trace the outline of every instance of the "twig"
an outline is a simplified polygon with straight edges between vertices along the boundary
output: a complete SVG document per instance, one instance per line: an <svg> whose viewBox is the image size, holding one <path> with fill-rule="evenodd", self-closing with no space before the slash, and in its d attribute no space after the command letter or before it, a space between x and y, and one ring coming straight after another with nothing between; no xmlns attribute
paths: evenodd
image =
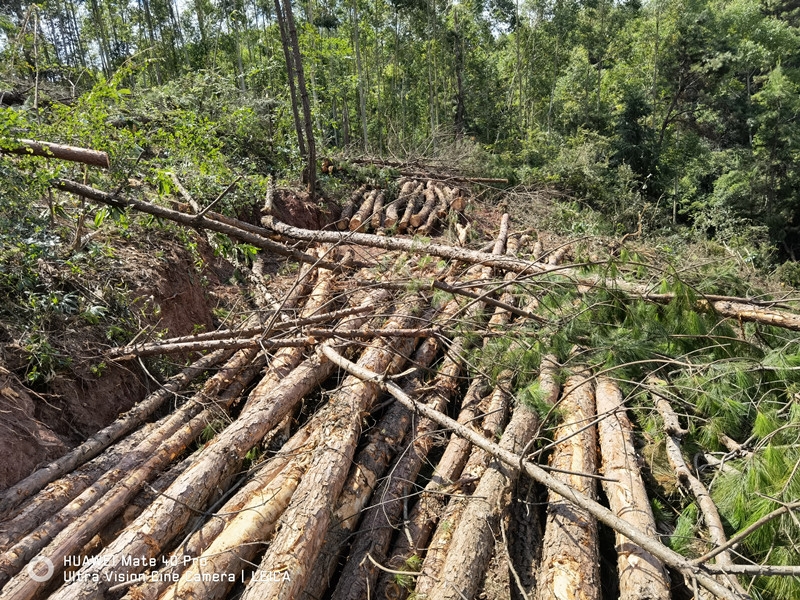
<svg viewBox="0 0 800 600"><path fill-rule="evenodd" d="M783 506L769 513L758 520L732 537L726 542L716 547L712 550L700 557L692 561L693 564L702 565L712 558L738 544L745 538L765 524L792 510L800 508L800 502L794 502Z"/></svg>
<svg viewBox="0 0 800 600"><path fill-rule="evenodd" d="M235 180L230 184L218 195L216 199L212 201L209 205L202 209L196 216L197 219L200 219L206 215L211 209L215 205L220 201L234 188L238 181L242 179L242 176L237 176Z"/></svg>
<svg viewBox="0 0 800 600"><path fill-rule="evenodd" d="M377 568L387 573L392 574L408 576L418 576L422 573L411 571L402 571L389 569L389 568L382 565L373 559L371 555L367 552L366 558Z"/></svg>

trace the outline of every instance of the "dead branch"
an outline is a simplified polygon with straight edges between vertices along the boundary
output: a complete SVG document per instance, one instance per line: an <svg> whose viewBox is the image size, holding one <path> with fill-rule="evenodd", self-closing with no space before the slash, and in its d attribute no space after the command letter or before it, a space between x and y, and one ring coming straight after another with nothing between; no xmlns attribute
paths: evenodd
<svg viewBox="0 0 800 600"><path fill-rule="evenodd" d="M308 241L355 244L391 250L426 253L441 258L475 264L481 264L504 270L531 275L541 275L547 273L562 276L573 284L585 289L601 288L612 289L643 300L666 304L676 299L674 294L656 294L647 286L628 282L621 279L609 279L597 276L581 276L574 268L549 265L508 257L498 257L482 252L437 244L425 243L415 239L394 238L354 233L345 236L336 232L304 230L287 225L266 216L262 221L264 226L290 238ZM737 302L731 299L717 300L712 297L697 299L695 306L697 310L749 322L755 322L800 332L800 315L790 312L753 304L743 297Z"/></svg>
<svg viewBox="0 0 800 600"><path fill-rule="evenodd" d="M374 310L373 306L358 306L329 312L311 317L294 319L272 324L268 331L262 326L237 329L225 329L164 339L146 344L133 344L123 347L112 349L109 354L118 354L122 355L135 352L137 349L148 348L152 346L205 341L210 340L245 338L261 335L266 338L269 333L301 328L304 326L327 322L354 315L361 314L369 310Z"/></svg>
<svg viewBox="0 0 800 600"><path fill-rule="evenodd" d="M471 177L452 175L439 175L427 172L418 172L401 170L400 173L402 176L420 179L434 179L445 182L483 183L490 184L508 184L508 179L502 178Z"/></svg>
<svg viewBox="0 0 800 600"><path fill-rule="evenodd" d="M397 329L396 330L378 329L361 331L328 329L307 329L303 337L277 337L265 339L261 336L244 339L228 339L164 344L158 343L115 349L107 353L107 357L122 361L140 357L165 354L224 349L260 348L264 349L287 348L304 348L316 344L319 339L371 339L381 337L424 337L442 335L443 331L438 328Z"/></svg>
<svg viewBox="0 0 800 600"><path fill-rule="evenodd" d="M65 160L109 169L110 165L108 154L105 152L48 142L25 139L16 139L9 145L0 147L0 152L21 155L28 155Z"/></svg>
<svg viewBox="0 0 800 600"><path fill-rule="evenodd" d="M261 235L256 234L239 227L228 224L216 219L214 213L203 216L197 215L190 215L131 198L123 198L117 195L110 194L73 181L59 179L52 182L55 188L82 196L91 200L119 208L133 208L142 212L170 220L191 227L200 227L219 232L279 255L294 258L299 261L317 265L322 268L340 270L340 265L322 260L294 249L288 248Z"/></svg>
<svg viewBox="0 0 800 600"><path fill-rule="evenodd" d="M669 462L676 474L679 484L688 490L694 495L707 527L712 544L718 547L726 545L727 539L718 510L708 491L701 481L692 474L683 458L680 446L681 438L673 434L666 437L666 449ZM668 402L660 402L657 407L665 422L676 422L677 418ZM724 569L733 565L732 559L727 549L717 553L716 558L717 565ZM744 595L745 591L734 576L728 579L732 586Z"/></svg>

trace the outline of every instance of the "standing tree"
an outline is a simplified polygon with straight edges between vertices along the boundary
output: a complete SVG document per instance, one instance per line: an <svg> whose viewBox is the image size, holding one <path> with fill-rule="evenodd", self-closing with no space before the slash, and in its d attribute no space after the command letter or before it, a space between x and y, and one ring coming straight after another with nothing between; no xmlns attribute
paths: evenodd
<svg viewBox="0 0 800 600"><path fill-rule="evenodd" d="M275 0L276 16L281 36L287 68L292 106L299 146L301 154L306 160L306 167L304 171L304 178L311 201L315 199L316 183L316 153L313 128L313 123L296 28L290 0ZM303 114L303 119L301 123L297 101L297 91L299 91Z"/></svg>

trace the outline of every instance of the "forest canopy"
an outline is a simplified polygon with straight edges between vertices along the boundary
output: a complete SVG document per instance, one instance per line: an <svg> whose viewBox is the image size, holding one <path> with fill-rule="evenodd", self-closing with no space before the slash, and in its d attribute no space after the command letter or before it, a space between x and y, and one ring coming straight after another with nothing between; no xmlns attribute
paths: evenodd
<svg viewBox="0 0 800 600"><path fill-rule="evenodd" d="M359 1L309 0L293 6L308 86L319 155L345 149L404 157L441 154L455 145L476 165L524 184L552 185L612 217L622 230L634 230L642 215L654 225L686 224L724 244L747 244L774 258L794 258L800 246L800 176L798 169L800 91L798 3L791 0L625 0L485 0L391 0ZM262 173L291 171L297 160L286 73L274 5L267 0L47 0L37 3L9 0L0 13L0 135L9 128L35 132L48 117L40 112L51 103L71 104L98 84L132 91L112 98L107 117L116 127L147 128L147 119L167 111L191 111L200 121L224 118L230 144ZM59 135L64 143L106 143L66 128Z"/></svg>

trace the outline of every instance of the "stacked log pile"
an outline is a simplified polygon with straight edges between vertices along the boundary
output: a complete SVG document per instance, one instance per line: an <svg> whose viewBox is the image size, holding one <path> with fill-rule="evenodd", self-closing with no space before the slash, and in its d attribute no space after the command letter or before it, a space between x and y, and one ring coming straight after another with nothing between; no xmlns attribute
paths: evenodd
<svg viewBox="0 0 800 600"><path fill-rule="evenodd" d="M390 233L404 233L428 236L434 233L451 222L465 229L468 223L464 216L468 196L466 191L459 187L451 187L433 179L422 180L403 178L397 184L396 193L389 190L361 186L352 194L344 205L339 220L335 223L338 230L365 233L371 231L379 235Z"/></svg>
<svg viewBox="0 0 800 600"><path fill-rule="evenodd" d="M298 230L266 216L263 229L214 214L186 215L64 181L57 185L100 202L142 210L192 226L220 231L304 263L292 292L278 310L235 329L114 349L108 359L123 360L150 354L203 352L197 362L128 414L63 459L45 467L0 496L0 593L4 600L125 598L129 600L261 598L477 598L496 554L504 553L516 598L599 598L599 526L614 531L620 598L671 598L667 568L715 597L736 600L749 597L734 577L719 575L713 565L696 564L668 548L658 539L633 445L632 431L617 384L586 367L565 367L546 354L537 370L542 404L562 416L551 444L535 454L548 457L538 465L530 451L541 442L542 415L514 398L516 370L504 367L494 378L470 365L470 351L514 327L533 329L541 324L536 298L513 287L524 275L557 274L577 287L607 285L618 292L660 303L669 299L629 282L591 278L562 263L565 252L554 252L546 262L540 245L527 259L505 216L491 253L365 232L433 233L450 211L463 212L464 194L430 179L400 181L397 195L363 186L352 194L335 231ZM546 519L531 519L530 553L511 557L508 522L522 480L535 487L534 495L547 503ZM800 329L800 317L790 311L707 297L697 304L698 310L727 310L742 319ZM384 249L397 267L349 266L338 244L359 244ZM672 431L669 454L685 487L700 498L705 492L680 460L679 431ZM185 393L187 399L165 415L164 398ZM197 442L211 422L224 424L209 442ZM191 380L204 371L211 376L187 393ZM717 566L732 568L731 554L722 552ZM525 350L524 339L506 349L508 355ZM712 531L714 545L726 544L724 533ZM598 501L601 484L609 506ZM426 253L446 260L422 260Z"/></svg>

